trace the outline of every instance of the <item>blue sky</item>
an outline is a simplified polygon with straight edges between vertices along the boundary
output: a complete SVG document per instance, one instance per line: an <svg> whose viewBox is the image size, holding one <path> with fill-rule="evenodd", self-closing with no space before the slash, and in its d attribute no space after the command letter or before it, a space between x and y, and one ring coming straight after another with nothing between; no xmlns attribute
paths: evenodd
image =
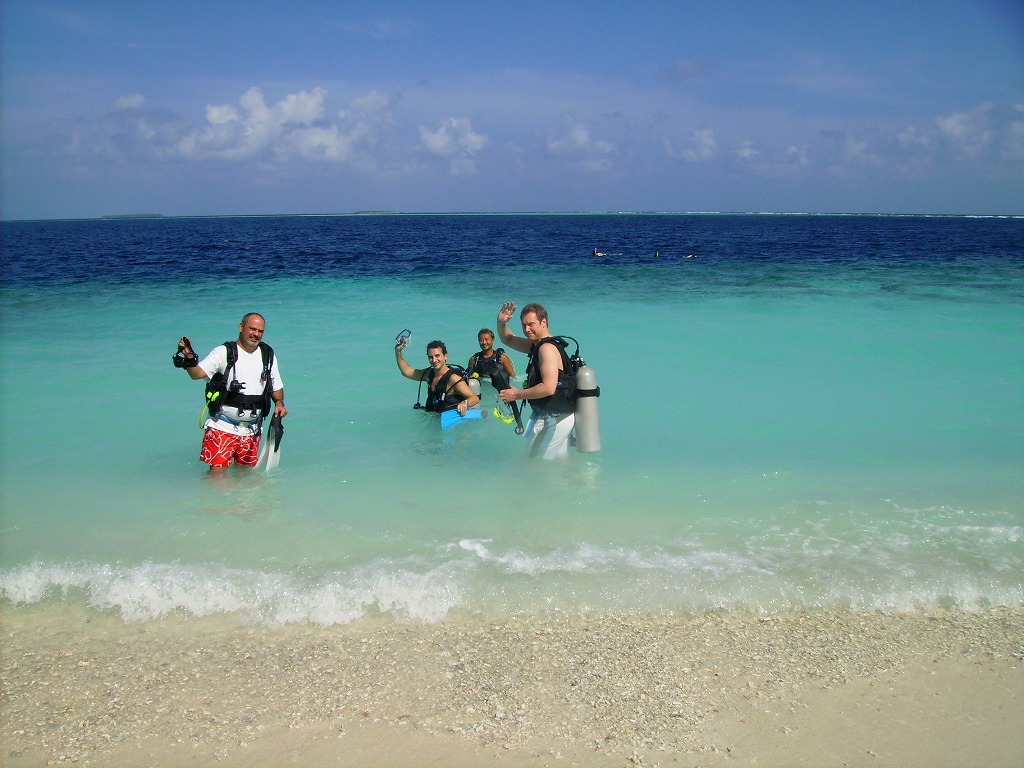
<svg viewBox="0 0 1024 768"><path fill-rule="evenodd" d="M866 2L576 2L302 2L39 2L3 1L2 96L2 218L71 218L137 213L176 215L335 213L362 210L440 211L763 211L1024 214L1024 2L1017 0Z"/></svg>

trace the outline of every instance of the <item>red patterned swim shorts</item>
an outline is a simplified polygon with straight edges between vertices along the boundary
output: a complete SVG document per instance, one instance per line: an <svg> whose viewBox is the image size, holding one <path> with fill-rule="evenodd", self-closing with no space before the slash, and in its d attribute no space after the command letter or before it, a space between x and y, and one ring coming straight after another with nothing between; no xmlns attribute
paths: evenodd
<svg viewBox="0 0 1024 768"><path fill-rule="evenodd" d="M247 466L254 466L257 462L260 437L235 435L211 428L206 428L201 451L200 459L212 467L220 468L229 466L233 458L237 464Z"/></svg>

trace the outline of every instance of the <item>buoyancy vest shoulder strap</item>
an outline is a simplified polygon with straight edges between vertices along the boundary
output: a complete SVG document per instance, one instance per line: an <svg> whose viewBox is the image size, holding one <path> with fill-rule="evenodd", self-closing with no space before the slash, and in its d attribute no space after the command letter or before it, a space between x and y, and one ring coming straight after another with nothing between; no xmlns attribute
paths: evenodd
<svg viewBox="0 0 1024 768"><path fill-rule="evenodd" d="M446 390L451 388L448 382L453 374L459 377L459 379L465 379L467 374L466 370L460 366L449 364L449 369L441 378L438 383L438 387L445 387ZM427 368L421 376L420 381L426 381L429 385L433 383L436 373L433 368Z"/></svg>
<svg viewBox="0 0 1024 768"><path fill-rule="evenodd" d="M541 380L541 372L539 362L540 350L543 344L549 343L555 346L559 353L562 367L558 372L558 379L555 392L547 397L527 399L533 408L558 413L569 413L574 410L573 397L575 390L575 371L571 360L565 350L567 343L563 337L547 336L535 343L530 350L527 368L527 387L536 386Z"/></svg>
<svg viewBox="0 0 1024 768"><path fill-rule="evenodd" d="M263 377L269 387L270 384L270 373L273 365L274 355L273 347L263 342L259 342L259 347L261 354L263 366ZM226 380L237 362L237 342L232 340L224 343L226 349L227 363L225 370Z"/></svg>
<svg viewBox="0 0 1024 768"><path fill-rule="evenodd" d="M470 360L469 373L478 372L482 366L498 366L502 364L502 356L506 351L502 348L494 349L494 353L491 358L484 357L482 351L473 355Z"/></svg>
<svg viewBox="0 0 1024 768"><path fill-rule="evenodd" d="M266 377L267 385L270 386L271 378L271 372L274 360L274 352L272 347L262 342L259 343L263 359L263 369Z"/></svg>
<svg viewBox="0 0 1024 768"><path fill-rule="evenodd" d="M227 378L237 362L237 343L234 341L226 341L224 344L226 351L227 362L224 374Z"/></svg>
<svg viewBox="0 0 1024 768"><path fill-rule="evenodd" d="M423 381L428 381L428 394L424 410L439 412L450 409L456 405L459 399L450 394L460 381L464 381L466 377L466 372L461 366L449 365L449 370L438 379L435 387L431 387L436 377L434 368L426 369L420 380L421 386Z"/></svg>
<svg viewBox="0 0 1024 768"><path fill-rule="evenodd" d="M466 370L456 365L449 365L449 370L438 384L439 388L443 387L444 393L447 394L456 386L460 380L465 380L467 376ZM452 376L456 378L452 382Z"/></svg>
<svg viewBox="0 0 1024 768"><path fill-rule="evenodd" d="M559 336L547 336L535 343L532 347L528 355L528 370L536 369L536 364L539 357L539 351L541 346L546 343L553 344L557 349L561 358L563 370L566 374L573 374L571 363L568 356L565 351L567 343L563 337Z"/></svg>
<svg viewBox="0 0 1024 768"><path fill-rule="evenodd" d="M223 378L224 398L220 404L225 405L231 405L241 410L258 409L261 417L266 417L272 410L272 394L273 389L271 373L274 360L274 351L270 346L260 341L259 345L262 361L261 379L263 383L262 391L258 394L247 394L235 390L231 385L230 375L238 360L237 343L233 341L225 342L227 357L227 367ZM237 374L233 377L237 380Z"/></svg>

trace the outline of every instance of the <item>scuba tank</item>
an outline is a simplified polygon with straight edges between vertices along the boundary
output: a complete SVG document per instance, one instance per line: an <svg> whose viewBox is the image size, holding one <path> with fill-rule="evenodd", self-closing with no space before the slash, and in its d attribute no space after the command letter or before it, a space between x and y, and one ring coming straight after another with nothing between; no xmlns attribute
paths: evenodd
<svg viewBox="0 0 1024 768"><path fill-rule="evenodd" d="M600 451L600 442L598 412L598 399L600 392L594 370L584 364L575 373L576 382L575 421L576 445L577 451L581 453L590 453Z"/></svg>
<svg viewBox="0 0 1024 768"><path fill-rule="evenodd" d="M596 374L579 354L579 342L571 336L560 335L547 337L539 341L531 353L531 362L528 366L528 384L534 357L539 344L554 343L561 356L564 376L560 373L555 395L537 402L543 405L545 401L557 403L556 412L573 412L575 416L574 434L577 451L583 453L591 453L600 451L600 442L597 399L600 395L600 389L597 385ZM575 350L571 356L566 353L567 341L575 342ZM562 405L567 402L569 409L563 409ZM560 395L562 400L556 400Z"/></svg>

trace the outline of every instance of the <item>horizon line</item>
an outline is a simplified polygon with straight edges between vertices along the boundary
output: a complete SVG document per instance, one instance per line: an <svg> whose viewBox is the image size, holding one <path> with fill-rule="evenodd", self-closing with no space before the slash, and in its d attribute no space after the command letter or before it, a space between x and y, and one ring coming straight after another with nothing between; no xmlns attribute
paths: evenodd
<svg viewBox="0 0 1024 768"><path fill-rule="evenodd" d="M359 210L349 212L233 214L169 214L155 213L109 214L98 216L0 219L2 223L24 223L54 221L121 221L167 219L325 217L448 216L691 216L765 216L910 217L933 218L1002 218L1013 219L1024 218L1024 214L968 213L849 212L769 211L669 211L647 210L591 211L408 211L386 210Z"/></svg>

